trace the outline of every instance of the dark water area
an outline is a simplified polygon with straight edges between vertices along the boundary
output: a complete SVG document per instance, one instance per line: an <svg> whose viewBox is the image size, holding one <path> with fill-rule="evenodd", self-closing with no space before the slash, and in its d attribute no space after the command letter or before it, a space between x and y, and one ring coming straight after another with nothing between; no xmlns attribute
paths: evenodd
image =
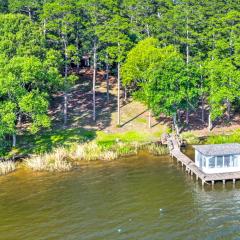
<svg viewBox="0 0 240 240"><path fill-rule="evenodd" d="M0 178L0 240L7 240L124 240L199 239L240 239L240 182L237 182L235 187L229 182L224 188L222 184L217 184L214 188L207 186L203 188L169 157L154 157L143 153L137 156L109 163L103 163L85 167L66 174L47 174L25 173L20 171L8 176Z"/></svg>

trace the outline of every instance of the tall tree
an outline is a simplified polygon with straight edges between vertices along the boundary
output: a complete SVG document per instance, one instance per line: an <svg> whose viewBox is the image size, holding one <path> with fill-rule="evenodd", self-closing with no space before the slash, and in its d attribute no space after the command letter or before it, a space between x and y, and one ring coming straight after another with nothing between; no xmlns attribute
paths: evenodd
<svg viewBox="0 0 240 240"><path fill-rule="evenodd" d="M41 39L41 34L38 27L34 24L26 17L22 15L0 15L0 48L1 52L0 59L0 115L1 137L5 134L13 134L13 146L16 145L17 124L20 124L23 117L29 124L29 131L36 132L42 127L50 127L50 120L47 114L48 108L48 95L54 87L58 85L61 80L58 70L58 65L56 61L58 57L57 53L53 50L48 51L43 47ZM9 106L9 113L3 116ZM5 124L7 118L9 123Z"/></svg>
<svg viewBox="0 0 240 240"><path fill-rule="evenodd" d="M129 34L129 25L127 20L125 17L121 16L121 11L117 10L116 14L108 21L106 21L99 31L102 33L100 37L100 41L107 43L106 50L107 53L109 57L109 60L113 63L117 63L117 80L118 92L117 97L118 101L117 107L118 111L117 121L117 125L121 124L120 110L121 100L120 102L121 88L121 65L123 62L126 56L127 52L130 48L132 43Z"/></svg>
<svg viewBox="0 0 240 240"><path fill-rule="evenodd" d="M63 124L66 128L68 117L68 91L70 86L76 81L76 77L73 75L69 75L69 71L70 63L74 61L74 57L76 53L76 45L73 44L73 40L75 39L75 30L74 28L76 23L76 19L74 14L75 6L75 0L69 0L65 1L61 0L55 0L55 1L44 4L43 12L41 18L46 21L46 38L48 43L56 48L62 52L64 66L63 73L64 78L63 93Z"/></svg>

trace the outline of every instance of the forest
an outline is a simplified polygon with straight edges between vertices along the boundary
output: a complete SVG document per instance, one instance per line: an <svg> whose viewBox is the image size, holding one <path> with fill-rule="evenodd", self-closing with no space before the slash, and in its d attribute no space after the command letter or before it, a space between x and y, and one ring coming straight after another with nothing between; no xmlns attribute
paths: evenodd
<svg viewBox="0 0 240 240"><path fill-rule="evenodd" d="M27 126L25 130L35 134L41 130L51 126L51 119L48 113L53 93L62 92L62 126L68 126L68 91L74 85L83 66L92 68L92 117L94 122L97 118L95 89L96 79L99 70L104 70L107 84L107 98L109 101L109 74L113 75L117 78L118 96L117 102L118 118L116 124L120 126L121 121L120 108L121 89L125 89L128 95L143 103L152 115L157 116L164 114L180 125L188 126L190 114L201 109L201 121L207 123L210 131L215 121L222 119L230 121L233 114L239 111L240 85L240 1L235 0L90 0L0 0L0 130L1 148L10 142L12 146L16 146L18 128L23 122Z"/></svg>

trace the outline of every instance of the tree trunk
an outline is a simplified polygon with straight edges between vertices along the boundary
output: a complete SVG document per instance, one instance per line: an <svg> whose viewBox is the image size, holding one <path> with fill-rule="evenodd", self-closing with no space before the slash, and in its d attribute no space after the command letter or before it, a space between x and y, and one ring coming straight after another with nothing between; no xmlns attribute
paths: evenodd
<svg viewBox="0 0 240 240"><path fill-rule="evenodd" d="M46 19L44 19L43 22L43 33L45 39L46 37Z"/></svg>
<svg viewBox="0 0 240 240"><path fill-rule="evenodd" d="M150 33L149 26L147 23L146 28L146 32L148 37L150 37Z"/></svg>
<svg viewBox="0 0 240 240"><path fill-rule="evenodd" d="M210 132L212 130L213 124L212 126L211 114L209 114L208 123L208 131Z"/></svg>
<svg viewBox="0 0 240 240"><path fill-rule="evenodd" d="M97 55L96 43L94 43L93 56L93 62L94 60L93 67L93 90L92 88L93 94L93 121L96 121L96 88L95 90L96 86L96 82L97 70L97 58L96 53Z"/></svg>
<svg viewBox="0 0 240 240"><path fill-rule="evenodd" d="M68 126L67 125L67 123L68 117L67 119L68 109L68 98L67 93L68 92L64 91L64 127Z"/></svg>
<svg viewBox="0 0 240 240"><path fill-rule="evenodd" d="M32 9L28 8L28 14L31 21L32 19L32 15L31 10Z"/></svg>
<svg viewBox="0 0 240 240"><path fill-rule="evenodd" d="M68 71L68 65L67 61L68 57L66 52L65 57L65 69L64 84L65 85L64 88L64 126L65 128L67 124L68 107L68 99L66 87L67 83Z"/></svg>
<svg viewBox="0 0 240 240"><path fill-rule="evenodd" d="M17 123L18 127L21 127L22 123L22 113L20 112L18 116L18 125Z"/></svg>
<svg viewBox="0 0 240 240"><path fill-rule="evenodd" d="M117 123L119 127L121 123L120 117L121 119L120 112L120 90L121 86L120 73L120 64L118 61L118 104L117 108L118 110Z"/></svg>
<svg viewBox="0 0 240 240"><path fill-rule="evenodd" d="M181 111L179 110L177 110L177 122L180 123L181 121Z"/></svg>
<svg viewBox="0 0 240 240"><path fill-rule="evenodd" d="M188 16L187 18L187 27L186 25L187 30L186 33L187 37L186 52L186 60L187 66L188 68L189 60L189 31L188 20Z"/></svg>
<svg viewBox="0 0 240 240"><path fill-rule="evenodd" d="M12 147L16 147L16 135L15 132L12 136Z"/></svg>
<svg viewBox="0 0 240 240"><path fill-rule="evenodd" d="M106 63L106 77L107 91L107 102L109 103L110 98L109 93L110 88L109 83L109 65L110 64Z"/></svg>
<svg viewBox="0 0 240 240"><path fill-rule="evenodd" d="M189 57L189 32L188 19L188 15L187 17L187 24L186 28L187 28L186 34L187 36L186 51L186 58L187 70L188 72L189 59L190 55ZM187 106L186 115L186 123L188 127L189 124L189 109ZM188 87L189 89L189 86ZM187 103L188 105L188 102Z"/></svg>
<svg viewBox="0 0 240 240"><path fill-rule="evenodd" d="M124 92L124 100L127 101L127 94L128 96L127 91L127 87L125 87Z"/></svg>
<svg viewBox="0 0 240 240"><path fill-rule="evenodd" d="M204 85L203 80L203 76L201 73L201 120L204 124L205 120L205 114L204 109L205 111L204 106L204 96L203 83ZM200 67L201 69L201 64Z"/></svg>
<svg viewBox="0 0 240 240"><path fill-rule="evenodd" d="M202 103L201 110L201 119L204 124L205 121L205 115L204 102L204 97L202 93L201 100L201 105Z"/></svg>
<svg viewBox="0 0 240 240"><path fill-rule="evenodd" d="M230 121L231 117L231 104L229 100L227 98L227 120Z"/></svg>
<svg viewBox="0 0 240 240"><path fill-rule="evenodd" d="M186 123L188 127L189 124L189 109L187 107L186 114Z"/></svg>
<svg viewBox="0 0 240 240"><path fill-rule="evenodd" d="M67 125L67 121L68 119L67 120L68 115L67 117L68 111L68 103L67 86L68 70L68 58L67 47L67 43L63 34L62 36L64 44L65 63L64 76L64 95L63 93L64 97L64 108L63 112L64 116L64 127L68 126Z"/></svg>
<svg viewBox="0 0 240 240"><path fill-rule="evenodd" d="M77 65L76 63L77 67L77 72L79 75L80 71L80 63L79 48L79 24L77 21L77 28L76 33L77 31L76 36L77 34L76 38L76 42L77 56Z"/></svg>
<svg viewBox="0 0 240 240"><path fill-rule="evenodd" d="M151 116L152 114L150 109L149 108L148 117L148 128L151 129L151 124L152 126L151 121Z"/></svg>
<svg viewBox="0 0 240 240"><path fill-rule="evenodd" d="M179 135L179 129L177 124L176 115L175 113L173 116L173 125L176 131L176 134Z"/></svg>

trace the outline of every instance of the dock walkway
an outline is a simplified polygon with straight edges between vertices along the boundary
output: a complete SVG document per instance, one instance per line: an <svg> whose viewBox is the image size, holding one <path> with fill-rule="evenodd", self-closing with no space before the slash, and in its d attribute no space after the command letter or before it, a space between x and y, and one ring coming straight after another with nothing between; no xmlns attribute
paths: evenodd
<svg viewBox="0 0 240 240"><path fill-rule="evenodd" d="M216 181L222 181L223 185L227 180L231 180L235 185L236 180L240 179L240 172L222 173L212 174L208 174L201 171L190 158L183 153L181 151L181 141L176 135L172 134L170 135L169 135L167 139L167 143L170 153L172 157L176 158L177 162L181 162L182 166L185 166L186 171L190 174L193 175L195 174L197 180L200 179L202 183L202 185L211 183L213 186Z"/></svg>

